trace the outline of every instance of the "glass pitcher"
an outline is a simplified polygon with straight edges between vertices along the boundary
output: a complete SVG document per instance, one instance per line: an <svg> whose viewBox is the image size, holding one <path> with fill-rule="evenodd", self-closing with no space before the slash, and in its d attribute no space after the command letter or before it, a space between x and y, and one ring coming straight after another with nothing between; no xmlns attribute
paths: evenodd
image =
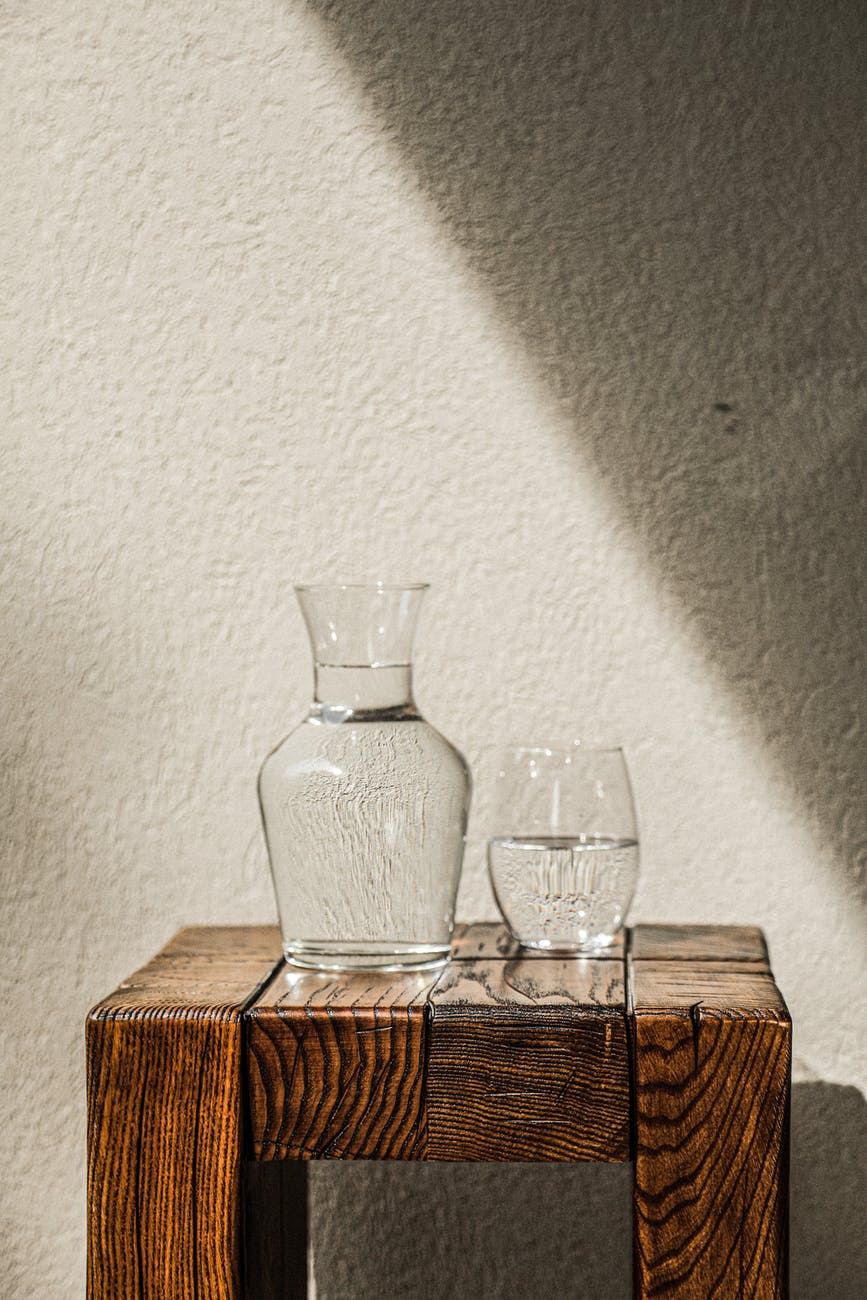
<svg viewBox="0 0 867 1300"><path fill-rule="evenodd" d="M309 634L315 661L315 691L309 714L266 759L259 777L259 795L286 957L290 964L321 969L417 969L438 966L448 958L472 786L461 754L419 715L412 697L411 644L426 585L376 585L310 585L295 588Z"/></svg>

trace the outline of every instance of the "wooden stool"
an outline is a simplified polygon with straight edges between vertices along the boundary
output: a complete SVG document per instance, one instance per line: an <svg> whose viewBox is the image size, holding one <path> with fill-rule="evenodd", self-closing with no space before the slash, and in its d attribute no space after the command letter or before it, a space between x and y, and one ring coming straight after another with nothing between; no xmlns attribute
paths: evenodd
<svg viewBox="0 0 867 1300"><path fill-rule="evenodd" d="M306 1296L306 1161L313 1159L477 1161L634 1161L633 1293L637 1297L786 1297L787 1287L788 1136L791 1022L771 973L763 935L757 928L641 925L603 956L575 960L519 951L498 924L457 926L449 965L436 974L317 974L284 966L275 927L185 928L164 950L92 1011L87 1022L88 1120L88 1294L91 1300L251 1300ZM265 1205L265 1162L296 1162L281 1184L282 1206Z"/></svg>

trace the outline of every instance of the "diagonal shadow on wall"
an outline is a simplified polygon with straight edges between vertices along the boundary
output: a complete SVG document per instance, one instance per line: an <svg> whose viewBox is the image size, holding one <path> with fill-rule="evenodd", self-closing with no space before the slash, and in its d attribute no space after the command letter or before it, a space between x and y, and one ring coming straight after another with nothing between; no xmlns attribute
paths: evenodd
<svg viewBox="0 0 867 1300"><path fill-rule="evenodd" d="M867 11L854 0L758 7L745 0L727 5L542 3L308 0L450 235L530 356L571 432L577 454L597 470L713 668L757 725L843 869L863 882L867 855L867 812L860 794L865 752L861 647L865 626L867 450L858 407L862 283L858 274L859 47Z"/></svg>

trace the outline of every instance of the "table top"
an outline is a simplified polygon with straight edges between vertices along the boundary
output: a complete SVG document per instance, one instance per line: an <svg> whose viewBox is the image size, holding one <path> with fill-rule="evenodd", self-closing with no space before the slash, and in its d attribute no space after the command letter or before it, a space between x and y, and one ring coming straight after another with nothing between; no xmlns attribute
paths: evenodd
<svg viewBox="0 0 867 1300"><path fill-rule="evenodd" d="M630 1157L630 1056L644 1021L668 1020L698 1058L713 1022L748 1018L786 1024L789 1016L773 977L762 932L750 926L638 925L610 948L592 957L567 958L519 948L501 924L484 922L456 926L451 959L439 972L308 972L283 963L277 927L193 927L180 931L165 949L92 1011L91 1021L193 1019L202 1030L209 1022L242 1021L249 1152L254 1160L343 1158L454 1160L624 1160Z"/></svg>

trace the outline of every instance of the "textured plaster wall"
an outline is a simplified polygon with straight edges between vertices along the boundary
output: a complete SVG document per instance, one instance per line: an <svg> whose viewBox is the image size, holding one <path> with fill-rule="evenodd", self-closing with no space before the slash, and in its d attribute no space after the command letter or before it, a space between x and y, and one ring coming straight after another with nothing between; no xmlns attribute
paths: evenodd
<svg viewBox="0 0 867 1300"><path fill-rule="evenodd" d="M84 1191L83 1017L87 1008L186 922L270 921L274 913L253 785L259 759L304 710L311 672L291 582L320 577L426 577L433 585L418 634L417 693L422 709L469 757L480 796L460 899L463 916L493 914L483 868L486 743L579 735L626 744L642 813L643 875L634 918L762 923L796 1022L794 1274L797 1296L861 1296L867 1287L857 1225L864 1182L863 891L867 833L863 796L864 466L859 140L864 7L851 3L449 4L47 0L3 5L2 392L3 1073L1 1294L39 1299L82 1295ZM319 1298L626 1294L628 1170L317 1169L314 1233Z"/></svg>

